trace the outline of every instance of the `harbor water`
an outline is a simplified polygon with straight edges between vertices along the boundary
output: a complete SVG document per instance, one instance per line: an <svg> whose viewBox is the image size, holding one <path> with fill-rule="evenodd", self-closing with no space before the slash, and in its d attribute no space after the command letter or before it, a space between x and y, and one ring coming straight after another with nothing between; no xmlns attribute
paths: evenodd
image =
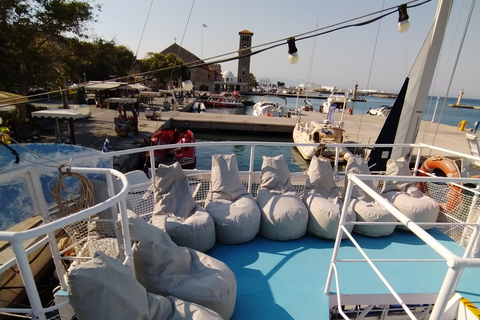
<svg viewBox="0 0 480 320"><path fill-rule="evenodd" d="M428 99L423 115L423 120L437 123L441 117L440 123L449 125L456 126L463 120L467 120L467 127L473 128L475 121L480 121L480 110L476 109L457 108L449 107L448 104L455 104L458 98L448 98L444 106L444 99L440 98L437 105L437 97L432 97ZM210 170L211 156L217 154L236 154L240 171L248 170L250 151L248 147L240 145L234 146L223 146L215 148L197 148L196 152L197 158L197 169L204 170ZM261 154L268 156L272 156L283 155L288 165L291 172L299 172L307 170L309 165L309 161L304 160L296 148L279 146L277 147L270 147L263 150L256 150L256 154L254 170L260 170L262 163ZM220 136L201 132L195 133L196 141L262 141L293 142L293 138L283 137L272 137L245 135L224 135ZM350 102L349 105L354 107L353 114L364 114L367 116L367 110L377 108L383 105L390 105L394 103L395 99L375 97L367 97L365 102L361 101ZM214 113L248 115L252 114L253 106L245 106L237 108L223 108L207 109L207 112ZM287 109L294 111L295 109L303 106L303 97L295 98L289 97L287 100ZM475 99L468 99L464 98L461 104L476 106L480 105L480 101ZM325 99L311 99L314 109L317 113ZM248 99L255 103L261 100L262 96L249 96Z"/></svg>
<svg viewBox="0 0 480 320"><path fill-rule="evenodd" d="M475 122L480 121L480 109L459 108L449 107L449 104L453 104L457 103L457 97L450 97L445 100L443 97L429 97L424 108L422 120L437 123L439 122L447 125L456 126L463 120L467 120L467 127L473 128ZM353 105L354 109L353 114L366 114L368 110L378 108L383 105L392 105L396 99L368 96L365 101L354 101L349 103L347 108ZM245 115L252 114L253 106L246 106L237 108L226 108L208 109L207 112L229 114L240 114ZM294 111L295 109L303 106L304 97L287 97L287 109ZM480 99L476 99L462 98L462 105L480 106ZM326 99L310 99L316 112ZM262 96L248 96L248 100L254 103L259 102Z"/></svg>

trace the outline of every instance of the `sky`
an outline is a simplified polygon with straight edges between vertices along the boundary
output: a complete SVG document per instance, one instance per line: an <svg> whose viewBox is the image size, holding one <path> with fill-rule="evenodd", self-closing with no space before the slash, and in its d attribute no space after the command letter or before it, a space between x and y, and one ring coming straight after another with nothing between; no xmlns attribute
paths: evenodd
<svg viewBox="0 0 480 320"><path fill-rule="evenodd" d="M254 0L232 1L206 0L94 0L91 4L101 4L101 11L97 11L96 21L89 24L90 36L114 41L129 48L141 59L149 52L160 52L175 42L202 59L207 59L239 50L239 31L248 30L253 33L252 43L253 47L299 35L307 32L402 4L401 0L346 0L324 1L302 0L290 1ZM366 26L348 28L312 38L295 42L301 59L294 66L288 62L287 44L275 48L252 56L250 71L258 80L267 78L274 83L281 81L292 87L308 81L316 85L352 89L356 82L360 90L382 90L395 93L399 91L433 22L438 2L435 0L408 10L410 25L408 32L402 34L397 30L398 14L393 14ZM438 66L430 90L430 96L457 96L464 89L466 98L480 98L480 9L476 6L459 56L459 48L472 0L456 0L453 6ZM221 63L222 71L230 70L236 77L237 61ZM453 67L458 55L458 63L454 74Z"/></svg>

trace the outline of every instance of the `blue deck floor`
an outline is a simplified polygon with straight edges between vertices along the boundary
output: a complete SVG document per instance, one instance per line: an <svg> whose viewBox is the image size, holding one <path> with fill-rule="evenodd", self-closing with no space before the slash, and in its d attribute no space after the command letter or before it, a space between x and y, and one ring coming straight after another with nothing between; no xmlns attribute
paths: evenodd
<svg viewBox="0 0 480 320"><path fill-rule="evenodd" d="M329 319L329 297L323 293L325 285L334 242L307 235L300 239L286 242L268 240L258 236L252 242L236 245L227 245L217 244L208 254L226 263L237 276L237 298L235 312L232 319ZM428 301L404 301L408 303L428 303L440 289L447 267L444 262L417 263L407 262L380 262L375 264L399 294L405 295L405 299L416 299L420 297ZM371 258L384 258L388 259L408 258L440 259L437 254L410 232L396 231L392 236L379 238L369 238L356 235L355 238ZM388 291L365 262L346 263L341 261L338 265L340 280L340 292L363 305L365 301L383 302L383 297ZM480 269L465 269L457 291L476 305L480 307ZM460 256L464 250L457 243L436 230L431 230L430 233L446 247ZM338 258L349 259L362 258L350 240L344 240ZM334 281L329 292L337 292ZM389 296L385 299L394 299Z"/></svg>

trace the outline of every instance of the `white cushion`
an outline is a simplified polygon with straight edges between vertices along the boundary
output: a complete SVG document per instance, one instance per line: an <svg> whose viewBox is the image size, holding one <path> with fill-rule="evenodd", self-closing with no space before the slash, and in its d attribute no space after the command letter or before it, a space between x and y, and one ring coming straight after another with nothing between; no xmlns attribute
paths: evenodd
<svg viewBox="0 0 480 320"><path fill-rule="evenodd" d="M290 174L287 164L282 155L274 157L263 157L261 173L261 182L257 196L257 202L261 211L261 221L260 234L266 238L274 240L288 240L300 238L306 233L309 212L296 192L292 190L292 185L290 181Z"/></svg>
<svg viewBox="0 0 480 320"><path fill-rule="evenodd" d="M246 189L241 182L236 157L233 153L232 155L216 155L212 156L212 164L211 185L205 201L205 209L213 218L215 225L215 230L217 241L221 243L232 244L241 243L252 240L257 234L260 228L261 215L260 210L252 195L248 193Z"/></svg>

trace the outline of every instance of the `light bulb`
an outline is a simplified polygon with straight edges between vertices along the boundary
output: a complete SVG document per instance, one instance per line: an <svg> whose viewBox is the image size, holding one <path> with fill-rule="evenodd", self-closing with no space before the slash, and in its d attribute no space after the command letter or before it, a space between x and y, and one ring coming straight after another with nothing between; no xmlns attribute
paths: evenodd
<svg viewBox="0 0 480 320"><path fill-rule="evenodd" d="M410 24L408 20L405 20L398 23L398 28L399 32L403 33L408 31L410 26Z"/></svg>
<svg viewBox="0 0 480 320"><path fill-rule="evenodd" d="M409 18L407 11L407 4L403 4L401 5L397 6L399 15L398 22L398 30L402 33L408 31L410 24L408 20Z"/></svg>
<svg viewBox="0 0 480 320"><path fill-rule="evenodd" d="M288 52L289 56L288 58L290 63L292 64L296 64L298 61L299 60L298 51L295 45L295 38L291 37L292 38L287 39L288 48Z"/></svg>
<svg viewBox="0 0 480 320"><path fill-rule="evenodd" d="M291 54L290 53L288 58L290 63L292 64L296 64L299 60L299 58L298 53L294 52L296 53Z"/></svg>
<svg viewBox="0 0 480 320"><path fill-rule="evenodd" d="M189 91L193 89L193 84L191 80L187 80L183 82L182 81L182 86L184 90Z"/></svg>

